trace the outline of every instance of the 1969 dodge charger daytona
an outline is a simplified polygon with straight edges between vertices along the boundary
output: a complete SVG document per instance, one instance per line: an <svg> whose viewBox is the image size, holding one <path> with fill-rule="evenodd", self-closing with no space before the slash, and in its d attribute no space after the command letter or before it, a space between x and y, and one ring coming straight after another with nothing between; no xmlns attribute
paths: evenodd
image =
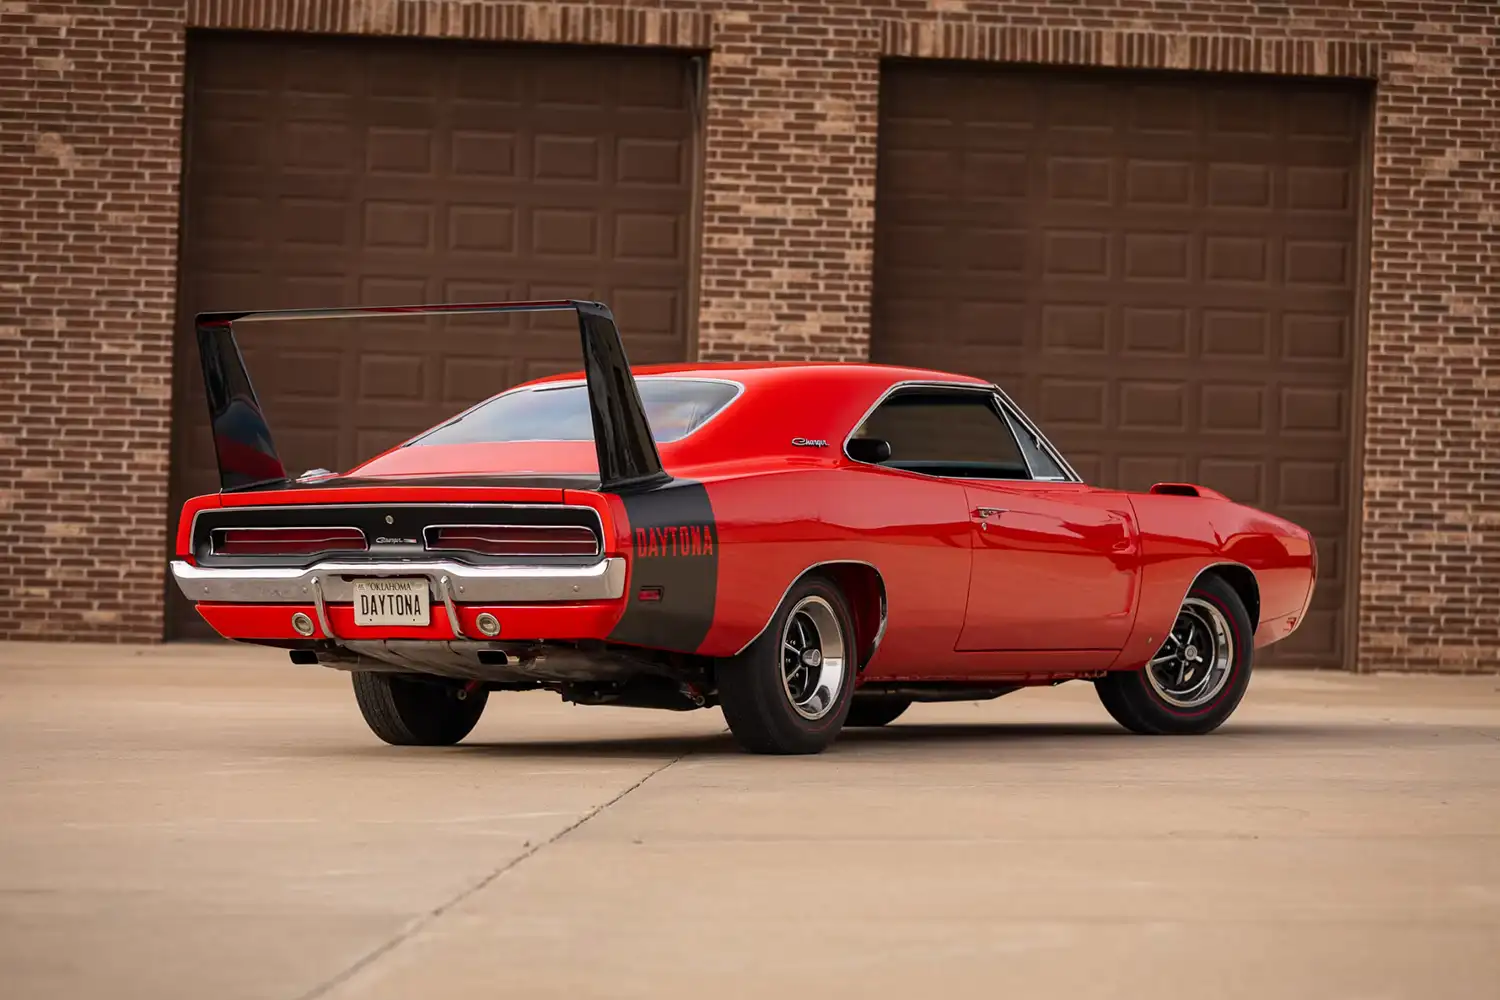
<svg viewBox="0 0 1500 1000"><path fill-rule="evenodd" d="M223 637L285 649L293 661L350 670L360 711L377 737L396 745L450 745L470 734L492 692L549 689L570 702L687 710L719 705L738 744L752 753L812 753L826 748L843 727L889 724L913 702L991 699L1026 686L1092 681L1107 712L1131 732L1196 735L1216 729L1237 708L1250 678L1254 650L1289 636L1307 611L1316 579L1317 555L1308 531L1196 485L1164 482L1137 494L1088 485L998 386L963 375L859 363L693 364L630 368L611 311L597 302L572 301L201 314L196 325L222 489L184 504L171 571L184 594ZM577 315L583 372L530 382L504 391L345 473L286 474L234 338L236 326L262 321L546 310Z"/></svg>

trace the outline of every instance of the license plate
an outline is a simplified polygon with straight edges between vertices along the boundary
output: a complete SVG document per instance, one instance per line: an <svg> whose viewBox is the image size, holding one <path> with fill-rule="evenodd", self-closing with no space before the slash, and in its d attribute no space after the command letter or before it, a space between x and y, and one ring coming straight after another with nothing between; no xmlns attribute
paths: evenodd
<svg viewBox="0 0 1500 1000"><path fill-rule="evenodd" d="M413 579L363 579L353 581L355 626L424 626L430 623L430 598L427 578Z"/></svg>

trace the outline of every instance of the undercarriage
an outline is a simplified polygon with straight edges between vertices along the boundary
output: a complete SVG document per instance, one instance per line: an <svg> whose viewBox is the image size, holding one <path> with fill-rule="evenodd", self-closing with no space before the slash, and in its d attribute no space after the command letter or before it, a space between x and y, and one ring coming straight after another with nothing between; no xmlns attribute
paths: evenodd
<svg viewBox="0 0 1500 1000"><path fill-rule="evenodd" d="M394 674L442 686L487 691L549 690L571 703L684 711L715 706L719 701L715 673L719 660L701 656L665 653L605 643L517 642L474 640L433 641L429 640L309 640L301 642L270 641L261 643L287 649L292 663L323 666L350 672ZM870 682L859 686L855 697L898 698L913 702L985 701L994 699L1029 686L1046 686L1089 677L1071 675L1026 677L1002 682Z"/></svg>

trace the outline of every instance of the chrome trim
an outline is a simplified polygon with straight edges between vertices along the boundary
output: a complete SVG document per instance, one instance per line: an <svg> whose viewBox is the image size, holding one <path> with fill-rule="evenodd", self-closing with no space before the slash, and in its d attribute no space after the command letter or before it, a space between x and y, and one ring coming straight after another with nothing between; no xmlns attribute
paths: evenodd
<svg viewBox="0 0 1500 1000"><path fill-rule="evenodd" d="M1230 560L1221 560L1204 565L1196 574L1185 590L1182 599L1177 606L1179 610L1186 603L1188 596L1201 577L1211 570L1223 567L1230 567L1248 570L1256 581L1258 592L1259 588L1259 580L1252 569L1243 563Z"/></svg>
<svg viewBox="0 0 1500 1000"><path fill-rule="evenodd" d="M597 508L586 504L515 502L501 500L484 502L442 502L426 503L419 501L401 500L392 502L376 501L359 503L243 504L206 508L196 511L189 532L189 543L196 537L196 522L203 513L236 510L269 510L288 511L311 510L323 511L332 509L345 510L367 510L371 508L424 508L466 510L476 509L485 510L504 509L582 510L591 512L598 527L598 536L604 538L602 516ZM476 486L463 488L472 490L504 489L503 484L494 487ZM391 487L410 488L401 483L394 482ZM284 530L278 528L244 530ZM369 542L366 534L367 547Z"/></svg>
<svg viewBox="0 0 1500 1000"><path fill-rule="evenodd" d="M880 623L872 643L870 659L872 659L879 648L887 630L888 620L888 602L882 579L882 583L879 606L880 610Z"/></svg>
<svg viewBox="0 0 1500 1000"><path fill-rule="evenodd" d="M991 404L1007 430L1011 435L1027 471L1028 480L1034 482L1051 480L1039 480L1036 473L1036 469L1029 456L1027 449L1020 442L1016 425L1008 414L1004 403L997 392L991 392L990 397Z"/></svg>
<svg viewBox="0 0 1500 1000"><path fill-rule="evenodd" d="M1238 652L1234 647L1232 626L1217 604L1190 596L1184 603L1155 656L1147 664L1144 671L1147 682L1159 699L1178 709L1193 710L1208 704L1222 692L1228 683L1237 662ZM1198 645L1192 641L1193 623L1189 621L1187 642L1178 637L1175 631L1186 616L1203 626L1205 638L1212 640L1211 661L1204 664ZM1171 683L1162 675L1176 658L1177 678ZM1201 664L1204 674L1188 688L1188 671L1196 671ZM1177 646L1173 653L1163 653L1169 641ZM1168 667L1163 669L1163 661L1168 661Z"/></svg>
<svg viewBox="0 0 1500 1000"><path fill-rule="evenodd" d="M540 391L588 386L586 379L568 379L546 382L525 384L512 387L483 400L408 439L395 447L404 448L415 444L425 437L462 419L481 407L505 396L521 392ZM745 383L732 379L690 375L657 374L653 375L632 376L632 380L637 383L649 381L673 381L696 382L729 385L736 389L735 394L699 425L680 437L666 442L657 441L657 445L666 444L671 445L692 436L731 407L746 391ZM500 443L527 443L552 442L560 439L519 439Z"/></svg>
<svg viewBox="0 0 1500 1000"><path fill-rule="evenodd" d="M859 462L848 455L847 446L861 426L889 397L898 391L909 388L953 388L986 391L990 391L993 387L984 383L932 380L905 380L890 384L852 425L841 445L841 454L848 461L863 465L873 464Z"/></svg>
<svg viewBox="0 0 1500 1000"><path fill-rule="evenodd" d="M456 638L467 639L462 630L456 606L452 597L450 587L450 580L447 574L438 576L437 583L438 595L446 611L450 627Z"/></svg>
<svg viewBox="0 0 1500 1000"><path fill-rule="evenodd" d="M1203 575L1212 570L1223 567L1231 567L1243 569L1250 573L1256 584L1258 599L1260 582L1254 571L1242 563L1229 560L1221 560L1206 565L1197 572L1189 583L1181 599L1177 604L1172 612L1172 622L1176 622L1176 617L1187 601L1188 597ZM1258 632L1260 626L1264 621L1264 615L1260 614L1252 630L1252 637L1254 632ZM1170 631L1169 624L1166 631Z"/></svg>
<svg viewBox="0 0 1500 1000"><path fill-rule="evenodd" d="M514 528L544 531L582 530L590 533L595 541L595 549L589 553L572 553L568 555L595 556L602 554L603 539L602 523L595 512L599 525L598 531L582 525L550 525L450 523L430 524L423 528L423 540L424 550L438 552L463 551L480 551L457 546L433 546L429 533L435 530L450 529L509 529ZM533 553L539 555L545 553Z"/></svg>
<svg viewBox="0 0 1500 1000"><path fill-rule="evenodd" d="M794 576L776 602L766 622L758 632L731 656L738 656L742 654L768 631L776 614L794 586L812 571L825 566L844 565L856 565L868 567L875 572L880 583L880 623L873 641L869 659L873 659L886 632L888 621L888 605L883 573L873 564L859 559L830 559L811 564Z"/></svg>
<svg viewBox="0 0 1500 1000"><path fill-rule="evenodd" d="M1018 418L1025 427L1034 434L1043 448L1064 472L1069 477L1069 481L1082 484L1083 480L1058 449L1025 412L998 384L992 384L992 388L1007 409ZM1054 480L1038 480L1046 483Z"/></svg>
<svg viewBox="0 0 1500 1000"><path fill-rule="evenodd" d="M455 600L467 603L546 603L619 599L625 593L626 561L617 555L584 565L548 565L526 564L471 566L445 560L362 562L324 561L310 568L254 567L201 567L176 559L171 564L172 573L184 595L191 601L262 604L316 603L320 623L331 638L324 603L347 603L353 600L352 578L385 577L427 577L435 592L443 575L456 590Z"/></svg>
<svg viewBox="0 0 1500 1000"><path fill-rule="evenodd" d="M324 594L319 576L315 574L309 578L308 585L311 592L319 625L327 639L336 640L337 636L333 630L326 611ZM174 576L177 576L176 563L173 564ZM179 575L179 583L181 586L181 579ZM204 591L209 590L205 585Z"/></svg>
<svg viewBox="0 0 1500 1000"><path fill-rule="evenodd" d="M822 719L834 710L845 682L846 640L837 617L829 603L819 595L807 595L793 608L783 628L778 654L783 691L792 709L803 718L813 722ZM812 627L812 637L799 620L799 615ZM802 645L793 641L794 626ZM794 679L801 677L804 683L794 684Z"/></svg>
<svg viewBox="0 0 1500 1000"><path fill-rule="evenodd" d="M997 384L989 383L930 380L906 380L890 385L852 426L841 447L842 456L854 464L871 465L857 461L848 454L847 445L861 425L891 396L899 391L913 388L954 389L981 392L988 395L1003 408L1008 408L1028 430L1034 433L1044 450L1051 456L1070 479L1065 480L1082 484L1082 480L1035 424L1019 409ZM1037 479L1025 450L1016 442L1032 482L1057 482L1051 479ZM998 412L1008 431L1015 435L1003 412ZM919 472L909 472L930 479L946 479Z"/></svg>

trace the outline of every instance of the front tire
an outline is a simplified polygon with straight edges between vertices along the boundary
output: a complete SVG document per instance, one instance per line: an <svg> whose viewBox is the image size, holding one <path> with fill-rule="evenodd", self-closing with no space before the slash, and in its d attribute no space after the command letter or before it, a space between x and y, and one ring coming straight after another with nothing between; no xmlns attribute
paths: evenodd
<svg viewBox="0 0 1500 1000"><path fill-rule="evenodd" d="M472 731L484 711L488 693L482 689L468 692L458 686L431 682L384 672L358 671L352 674L355 696L364 719L374 734L387 743L400 746L446 746L458 743Z"/></svg>
<svg viewBox="0 0 1500 1000"><path fill-rule="evenodd" d="M1253 660L1253 627L1239 594L1217 574L1201 577L1190 589L1169 635L1151 661L1143 669L1112 672L1094 683L1099 698L1112 717L1129 731L1145 735L1201 735L1215 730L1233 714L1248 687Z"/></svg>
<svg viewBox="0 0 1500 1000"><path fill-rule="evenodd" d="M747 752L765 754L808 754L821 752L834 741L850 709L857 659L852 619L841 592L825 577L810 576L792 586L765 633L740 655L721 664L717 671L718 698L735 741Z"/></svg>

